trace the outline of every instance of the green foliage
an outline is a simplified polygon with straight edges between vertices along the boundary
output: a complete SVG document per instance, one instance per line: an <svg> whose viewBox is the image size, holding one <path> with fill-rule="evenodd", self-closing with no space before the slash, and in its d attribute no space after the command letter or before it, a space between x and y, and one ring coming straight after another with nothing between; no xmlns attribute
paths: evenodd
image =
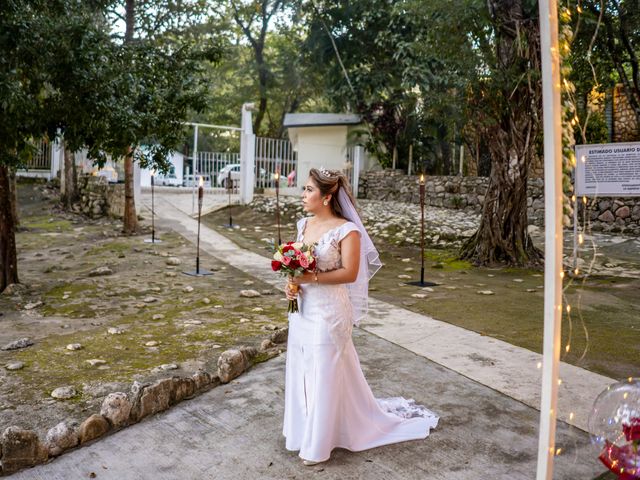
<svg viewBox="0 0 640 480"><path fill-rule="evenodd" d="M309 38L306 43L314 64L326 80L326 93L334 109L353 111L362 115L367 122L371 140L367 146L380 160L385 167L390 165L394 148L398 150L398 167L407 167L409 145L413 145L415 165L422 163L431 170L448 169L442 162L451 162L450 143L459 139L465 121L464 114L467 83L481 69L470 25L487 17L477 13L485 7L478 2L466 0L443 2L360 0L346 4L331 2L313 2L318 7L312 10ZM344 69L338 61L335 49L339 53Z"/></svg>
<svg viewBox="0 0 640 480"><path fill-rule="evenodd" d="M33 153L34 139L44 136L51 138L63 137L70 151L88 148L89 157L103 165L108 155L116 159L126 154L127 147L146 143L152 146L148 149L135 151L135 158L143 165L165 170L167 153L181 143L184 137L183 122L191 111L202 111L207 103L206 63L218 60L219 48L209 38L196 40L192 35L176 36L167 28L154 32L125 45L113 38L100 5L62 0L53 2L14 1L2 3L0 13L0 43L2 68L0 72L0 92L3 121L0 127L0 162L16 165Z"/></svg>

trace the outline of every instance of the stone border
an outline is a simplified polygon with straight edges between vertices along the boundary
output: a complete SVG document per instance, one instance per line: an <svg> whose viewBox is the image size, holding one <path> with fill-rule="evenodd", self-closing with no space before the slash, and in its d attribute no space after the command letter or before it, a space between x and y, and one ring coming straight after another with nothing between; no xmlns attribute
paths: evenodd
<svg viewBox="0 0 640 480"><path fill-rule="evenodd" d="M131 386L129 394L122 392L111 393L103 400L99 414L93 413L79 425L61 422L49 430L43 442L34 431L12 426L5 429L0 436L0 476L9 475L22 469L44 463L76 447L81 446L140 421L147 417L166 410L170 407L220 385L228 383L246 371L254 364L259 353L265 355L260 361L265 361L278 355L283 352L281 345L287 342L288 334L288 326L274 332L261 342L260 349L244 346L222 352L217 363L217 371L215 375L200 369L189 377L180 377L176 376L160 379L152 383L142 383L135 381Z"/></svg>

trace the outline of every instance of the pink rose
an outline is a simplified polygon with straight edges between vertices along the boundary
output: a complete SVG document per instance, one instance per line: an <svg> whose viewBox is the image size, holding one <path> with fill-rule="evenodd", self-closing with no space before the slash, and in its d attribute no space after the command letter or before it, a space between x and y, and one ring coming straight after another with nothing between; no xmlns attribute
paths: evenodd
<svg viewBox="0 0 640 480"><path fill-rule="evenodd" d="M289 266L291 262L291 257L285 255L283 258L282 262L285 266Z"/></svg>
<svg viewBox="0 0 640 480"><path fill-rule="evenodd" d="M299 263L302 268L307 269L309 266L309 262L307 258L304 254L300 254L298 257L298 259Z"/></svg>

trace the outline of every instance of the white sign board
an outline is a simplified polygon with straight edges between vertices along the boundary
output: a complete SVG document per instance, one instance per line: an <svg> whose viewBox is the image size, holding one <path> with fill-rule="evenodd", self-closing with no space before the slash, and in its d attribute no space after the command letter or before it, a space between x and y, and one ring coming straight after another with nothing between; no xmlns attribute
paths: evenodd
<svg viewBox="0 0 640 480"><path fill-rule="evenodd" d="M576 161L576 176L575 180L576 194L580 196L640 196L640 141L630 143L595 144L587 145L576 145L575 149Z"/></svg>

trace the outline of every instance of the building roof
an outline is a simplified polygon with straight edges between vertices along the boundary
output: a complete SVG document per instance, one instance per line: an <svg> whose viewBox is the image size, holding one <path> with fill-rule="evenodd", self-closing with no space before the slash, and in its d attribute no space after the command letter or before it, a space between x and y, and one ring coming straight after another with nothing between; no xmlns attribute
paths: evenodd
<svg viewBox="0 0 640 480"><path fill-rule="evenodd" d="M328 113L290 113L285 115L283 127L287 128L296 127L311 127L324 126L347 125L356 125L362 122L360 115L344 113L342 114Z"/></svg>

